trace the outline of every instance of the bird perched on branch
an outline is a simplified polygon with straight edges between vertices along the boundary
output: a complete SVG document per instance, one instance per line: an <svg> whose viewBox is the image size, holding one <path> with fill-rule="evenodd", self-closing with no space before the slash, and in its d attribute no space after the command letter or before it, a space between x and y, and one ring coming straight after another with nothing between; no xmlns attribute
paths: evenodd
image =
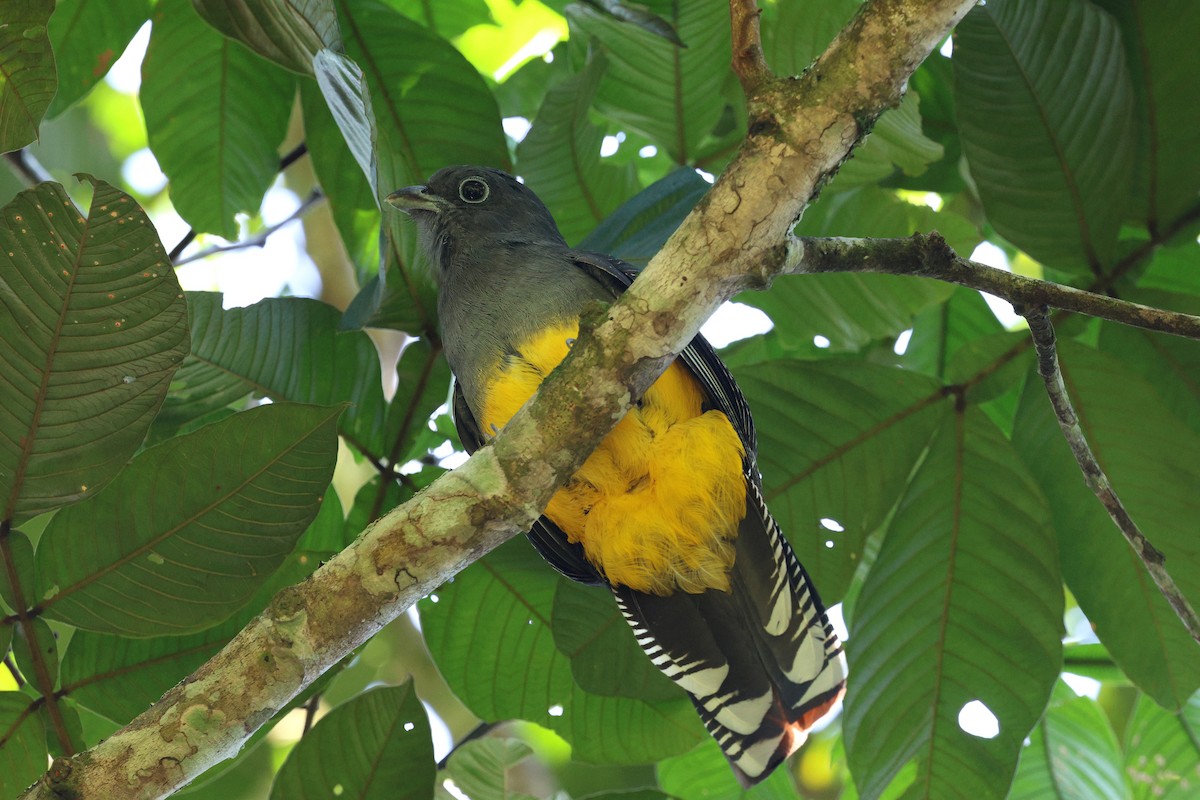
<svg viewBox="0 0 1200 800"><path fill-rule="evenodd" d="M698 335L555 496L528 536L538 551L567 578L610 587L640 646L660 670L686 692L743 784L759 782L802 744L810 727L838 701L844 690L845 660L816 590L765 505L755 459L756 441L752 418L741 392L711 346ZM464 446L473 453L503 427L568 352L578 333L580 314L593 301L610 302L635 280L636 269L614 258L569 248L546 207L532 191L508 174L481 166L456 166L439 170L426 185L399 189L386 199L411 217L436 272L442 340L455 379L454 418Z"/></svg>

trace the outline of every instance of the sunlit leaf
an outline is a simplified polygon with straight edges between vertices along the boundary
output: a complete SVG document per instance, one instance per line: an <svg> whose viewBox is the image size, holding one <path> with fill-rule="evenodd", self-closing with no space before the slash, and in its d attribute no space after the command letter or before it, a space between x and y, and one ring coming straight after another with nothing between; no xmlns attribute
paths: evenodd
<svg viewBox="0 0 1200 800"><path fill-rule="evenodd" d="M492 15L486 0L439 0L435 3L424 0L388 0L389 4L400 11L411 19L424 25L449 41L460 35L473 26L493 23Z"/></svg>
<svg viewBox="0 0 1200 800"><path fill-rule="evenodd" d="M517 167L528 185L550 209L565 239L572 244L588 233L636 190L636 177L632 164L618 165L601 159L600 150L605 131L588 120L589 110L605 68L605 57L594 56L583 71L560 82L548 91L530 130L517 148Z"/></svg>
<svg viewBox="0 0 1200 800"><path fill-rule="evenodd" d="M532 755L532 751L528 745L517 739L487 738L465 741L456 746L443 773L444 777L453 781L455 786L468 797L491 798L502 798L506 800L532 800L533 796L519 791L513 785L519 785L519 778L512 774L520 764Z"/></svg>
<svg viewBox="0 0 1200 800"><path fill-rule="evenodd" d="M107 74L111 66L120 56L134 35L150 16L152 5L149 0L124 0L114 3L103 0L59 0L49 24L49 36L53 46L58 74L58 91L49 107L48 116L55 117L82 97Z"/></svg>
<svg viewBox="0 0 1200 800"><path fill-rule="evenodd" d="M143 81L140 95L150 146L169 182L174 208L196 229L234 239L238 230L234 217L237 212L256 212L279 167L278 148L284 136L294 96L294 76L218 33L201 19L188 0L161 0L156 8L151 38L143 65Z"/></svg>
<svg viewBox="0 0 1200 800"><path fill-rule="evenodd" d="M279 403L256 408L146 450L102 494L62 510L52 520L37 548L37 597L46 616L89 630L138 636L180 634L201 630L227 618L279 567L318 510L321 496L327 489L336 453L336 420L342 409Z"/></svg>
<svg viewBox="0 0 1200 800"><path fill-rule="evenodd" d="M429 721L410 681L402 686L373 689L336 708L324 717L291 752L275 779L271 794L273 800L313 800L334 797L355 798L361 800L423 800L432 796L435 768Z"/></svg>
<svg viewBox="0 0 1200 800"><path fill-rule="evenodd" d="M38 778L47 769L47 752L44 727L32 699L20 692L0 692L0 796L16 797Z"/></svg>
<svg viewBox="0 0 1200 800"><path fill-rule="evenodd" d="M628 698L598 696L580 689L572 679L570 660L556 649L551 624L558 575L536 555L529 542L515 539L467 569L420 604L423 629L432 654L450 686L470 709L485 720L526 719L552 729L572 744L574 759L597 763L644 763L684 752L696 744L705 733L691 704L682 694L675 699L650 702Z"/></svg>
<svg viewBox="0 0 1200 800"><path fill-rule="evenodd" d="M56 91L57 81L55 61L47 31L47 25L55 8L54 0L0 0L0 80L0 153L17 149L38 138L38 127Z"/></svg>
<svg viewBox="0 0 1200 800"><path fill-rule="evenodd" d="M1133 787L1133 797L1137 800L1186 800L1194 795L1200 778L1200 694L1194 694L1177 715L1165 711L1148 697L1140 697L1126 731L1125 754L1125 771Z"/></svg>
<svg viewBox="0 0 1200 800"><path fill-rule="evenodd" d="M995 0L973 9L957 27L954 55L958 117L966 157L989 219L999 233L1039 261L1058 268L1098 273L1112 262L1120 223L1127 206L1134 154L1133 94L1118 28L1110 16L1083 0Z"/></svg>
<svg viewBox="0 0 1200 800"><path fill-rule="evenodd" d="M979 410L969 406L946 418L913 476L855 606L854 625L848 645L850 672L843 726L850 767L862 795L877 797L907 761L916 760L919 775L905 797L935 798L952 797L1004 798L1016 767L1021 744L1040 716L1060 669L1063 598L1056 548L1043 495L1003 437ZM994 730L969 732L960 727L960 713L978 703L992 716ZM999 668L1006 679L995 680Z"/></svg>
<svg viewBox="0 0 1200 800"><path fill-rule="evenodd" d="M317 103L309 85L305 84L301 89L309 99L306 103L306 132L310 121L332 119L345 144L345 149L327 143L321 148L321 139L314 141L310 147L314 162L329 165L317 173L332 185L328 187L337 197L343 179L348 186L356 187L360 184L359 177L365 178L372 194L373 205L378 209L376 146L377 137L370 97L360 67L344 55L327 49L317 53L313 63L317 84L324 102L323 113L317 109ZM346 151L352 156L361 173L343 176L333 170L329 160Z"/></svg>
<svg viewBox="0 0 1200 800"><path fill-rule="evenodd" d="M21 520L87 496L111 480L141 442L167 390L171 377L187 350L186 309L176 279L152 224L130 196L101 181L93 180L94 194L88 219L82 218L61 186L49 182L21 193L0 212L0 311L5 322L0 331L0 467L0 519Z"/></svg>
<svg viewBox="0 0 1200 800"><path fill-rule="evenodd" d="M313 74L313 56L323 48L341 49L336 13L331 0L191 0L201 16L223 34L239 41L263 57L295 72Z"/></svg>
<svg viewBox="0 0 1200 800"><path fill-rule="evenodd" d="M1065 580L1102 642L1129 678L1164 707L1180 708L1200 685L1200 651L1092 492L1086 487L1051 410L1039 377L1029 379L1017 415L1012 441L1050 501ZM1195 605L1200 598L1200 543L1195 535L1194 520L1200 518L1200 435L1179 422L1163 405L1154 388L1115 358L1060 340L1059 353L1064 380L1085 435L1114 488L1146 537L1166 555L1172 577ZM1131 409L1136 407L1136 423L1132 428Z"/></svg>

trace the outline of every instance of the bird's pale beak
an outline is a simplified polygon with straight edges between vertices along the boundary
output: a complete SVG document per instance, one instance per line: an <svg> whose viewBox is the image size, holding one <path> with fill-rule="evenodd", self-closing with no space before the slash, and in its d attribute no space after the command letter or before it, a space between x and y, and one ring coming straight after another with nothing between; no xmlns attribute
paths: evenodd
<svg viewBox="0 0 1200 800"><path fill-rule="evenodd" d="M422 211L437 213L441 211L445 204L443 199L427 192L427 187L423 185L415 185L396 190L386 197L387 203L400 210L409 214L413 212Z"/></svg>

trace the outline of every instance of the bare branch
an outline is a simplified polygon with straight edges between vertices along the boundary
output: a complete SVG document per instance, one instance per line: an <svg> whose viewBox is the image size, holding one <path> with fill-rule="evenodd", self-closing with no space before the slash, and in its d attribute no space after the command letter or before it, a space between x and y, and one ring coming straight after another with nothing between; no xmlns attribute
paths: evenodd
<svg viewBox="0 0 1200 800"><path fill-rule="evenodd" d="M1165 598L1196 641L1200 643L1200 619L1166 569L1164 555L1150 543L1126 510L1092 452L1078 421L1063 380L1056 351L1055 332L1044 306L1024 308L1018 306L1016 310L1027 319L1038 357L1038 366L1061 429L1089 487L1099 500L1140 559Z"/></svg>
<svg viewBox="0 0 1200 800"><path fill-rule="evenodd" d="M761 11L754 0L730 0L730 12L732 31L732 68L741 81L745 94L750 97L766 82L773 76L767 63L761 45L760 22Z"/></svg>
<svg viewBox="0 0 1200 800"><path fill-rule="evenodd" d="M814 274L838 272L869 272L932 278L987 292L1017 305L1032 306L1043 305L1192 339L1200 339L1200 317L1146 306L1047 281L1022 276L962 258L936 232L899 239L791 238L777 256L783 265L781 274Z"/></svg>
<svg viewBox="0 0 1200 800"><path fill-rule="evenodd" d="M8 162L11 169L27 186L33 186L39 183L53 180L52 176L25 147L5 154L5 158Z"/></svg>
<svg viewBox="0 0 1200 800"><path fill-rule="evenodd" d="M197 252L187 257L176 260L172 258L173 265L177 267L221 253L256 247L263 247L270 236L285 226L301 218L326 198L318 189L314 189L310 194L292 214L279 222L265 228L253 237L229 244L213 246ZM191 241L186 239L176 249L180 249Z"/></svg>

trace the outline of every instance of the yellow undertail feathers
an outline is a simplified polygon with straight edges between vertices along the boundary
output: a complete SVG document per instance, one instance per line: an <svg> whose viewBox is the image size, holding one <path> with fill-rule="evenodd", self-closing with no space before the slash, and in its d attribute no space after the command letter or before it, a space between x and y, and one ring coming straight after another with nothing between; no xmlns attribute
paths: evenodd
<svg viewBox="0 0 1200 800"><path fill-rule="evenodd" d="M702 410L703 397L697 381L677 362L662 375L550 503L545 513L575 542L582 542L588 559L613 583L651 594L664 595L679 591L698 593L710 588L728 591L738 525L745 513L746 489L742 469L743 445L723 412ZM577 334L577 322L549 326L491 369L481 421L484 431L501 428L536 390L541 381L566 355Z"/></svg>

